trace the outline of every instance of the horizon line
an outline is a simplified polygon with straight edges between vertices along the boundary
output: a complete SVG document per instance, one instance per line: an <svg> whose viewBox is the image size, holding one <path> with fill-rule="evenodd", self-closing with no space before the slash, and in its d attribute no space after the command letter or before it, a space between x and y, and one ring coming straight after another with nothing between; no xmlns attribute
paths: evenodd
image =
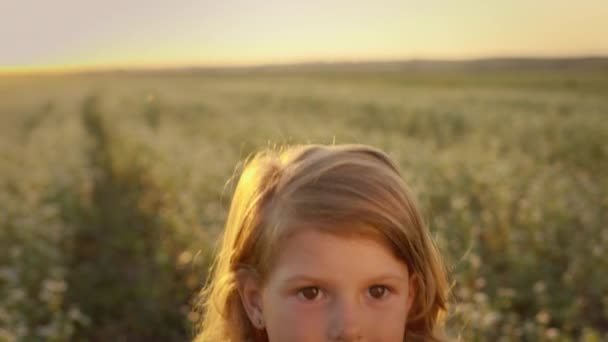
<svg viewBox="0 0 608 342"><path fill-rule="evenodd" d="M250 70L270 68L292 67L346 65L369 64L410 63L419 62L448 63L460 63L505 60L520 61L525 60L534 61L583 60L590 59L597 60L608 59L608 54L552 55L494 55L474 57L445 57L441 58L427 57L394 58L388 59L324 59L315 59L298 61L248 63L213 63L153 64L138 67L134 65L82 65L60 66L0 66L0 76L39 75L68 75L109 73L116 72L173 72L199 70L204 71L227 71Z"/></svg>

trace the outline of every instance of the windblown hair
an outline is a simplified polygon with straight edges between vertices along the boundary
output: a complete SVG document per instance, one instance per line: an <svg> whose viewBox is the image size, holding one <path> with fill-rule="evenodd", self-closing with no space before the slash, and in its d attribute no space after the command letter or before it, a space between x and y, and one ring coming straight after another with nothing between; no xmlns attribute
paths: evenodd
<svg viewBox="0 0 608 342"><path fill-rule="evenodd" d="M406 341L444 341L443 326L447 311L449 288L445 266L424 222L415 200L405 183L396 164L381 150L366 145L348 144L344 145L301 145L261 151L245 162L233 196L220 248L212 267L210 277L199 295L197 309L201 314L201 320L196 327L195 342L268 342L266 333L255 328L249 320L238 293L238 275L243 270L252 270L264 281L271 270L284 240L297 231L303 229L316 229L338 235L365 234L383 239L392 249L395 255L407 265L409 272L415 275L417 290L406 325Z"/></svg>

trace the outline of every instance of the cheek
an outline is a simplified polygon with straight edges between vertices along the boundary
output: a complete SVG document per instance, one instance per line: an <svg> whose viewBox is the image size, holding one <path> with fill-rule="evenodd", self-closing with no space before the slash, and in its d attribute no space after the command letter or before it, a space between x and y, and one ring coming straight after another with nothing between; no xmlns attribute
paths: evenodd
<svg viewBox="0 0 608 342"><path fill-rule="evenodd" d="M297 302L295 298L290 298L270 295L264 297L263 304L264 317L266 324L266 329L270 342L282 341L303 342L324 340L327 318L323 306L307 306Z"/></svg>
<svg viewBox="0 0 608 342"><path fill-rule="evenodd" d="M396 297L384 303L369 303L362 312L364 313L361 317L361 326L364 333L365 340L389 342L403 342L405 334L405 330L407 318L407 310L405 298L400 297Z"/></svg>
<svg viewBox="0 0 608 342"><path fill-rule="evenodd" d="M405 334L406 316L406 309L398 307L393 307L377 312L371 316L369 322L374 322L370 325L368 325L369 331L369 336L371 340L397 342L402 342Z"/></svg>

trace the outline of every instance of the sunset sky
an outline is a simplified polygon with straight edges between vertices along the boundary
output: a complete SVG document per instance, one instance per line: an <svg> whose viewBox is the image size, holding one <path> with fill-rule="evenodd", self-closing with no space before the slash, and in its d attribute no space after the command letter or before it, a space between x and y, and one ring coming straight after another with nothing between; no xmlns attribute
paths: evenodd
<svg viewBox="0 0 608 342"><path fill-rule="evenodd" d="M309 0L305 1L185 0L181 1L141 0L119 1L115 0L95 1L58 0L52 1L0 1L0 70L8 70L133 67L166 67L220 65L242 65L320 61L388 60L417 58L454 59L505 56L559 56L608 55L608 0L567 1L563 0L415 1L410 0L338 1Z"/></svg>

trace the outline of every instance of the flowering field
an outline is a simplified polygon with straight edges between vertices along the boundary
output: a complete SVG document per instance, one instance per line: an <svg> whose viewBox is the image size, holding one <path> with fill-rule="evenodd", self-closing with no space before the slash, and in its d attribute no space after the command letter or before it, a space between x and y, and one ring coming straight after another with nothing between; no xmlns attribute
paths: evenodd
<svg viewBox="0 0 608 342"><path fill-rule="evenodd" d="M0 76L0 341L52 340L135 341L186 341L198 316L191 309L192 300L205 279L214 242L223 225L231 193L231 180L236 164L258 148L288 143L367 143L384 149L402 166L404 177L419 197L427 221L452 268L453 292L449 331L467 341L607 341L608 337L608 66L602 64L568 68L557 66L542 69L502 66L485 69L397 70L340 68L127 73L115 72L76 75Z"/></svg>

